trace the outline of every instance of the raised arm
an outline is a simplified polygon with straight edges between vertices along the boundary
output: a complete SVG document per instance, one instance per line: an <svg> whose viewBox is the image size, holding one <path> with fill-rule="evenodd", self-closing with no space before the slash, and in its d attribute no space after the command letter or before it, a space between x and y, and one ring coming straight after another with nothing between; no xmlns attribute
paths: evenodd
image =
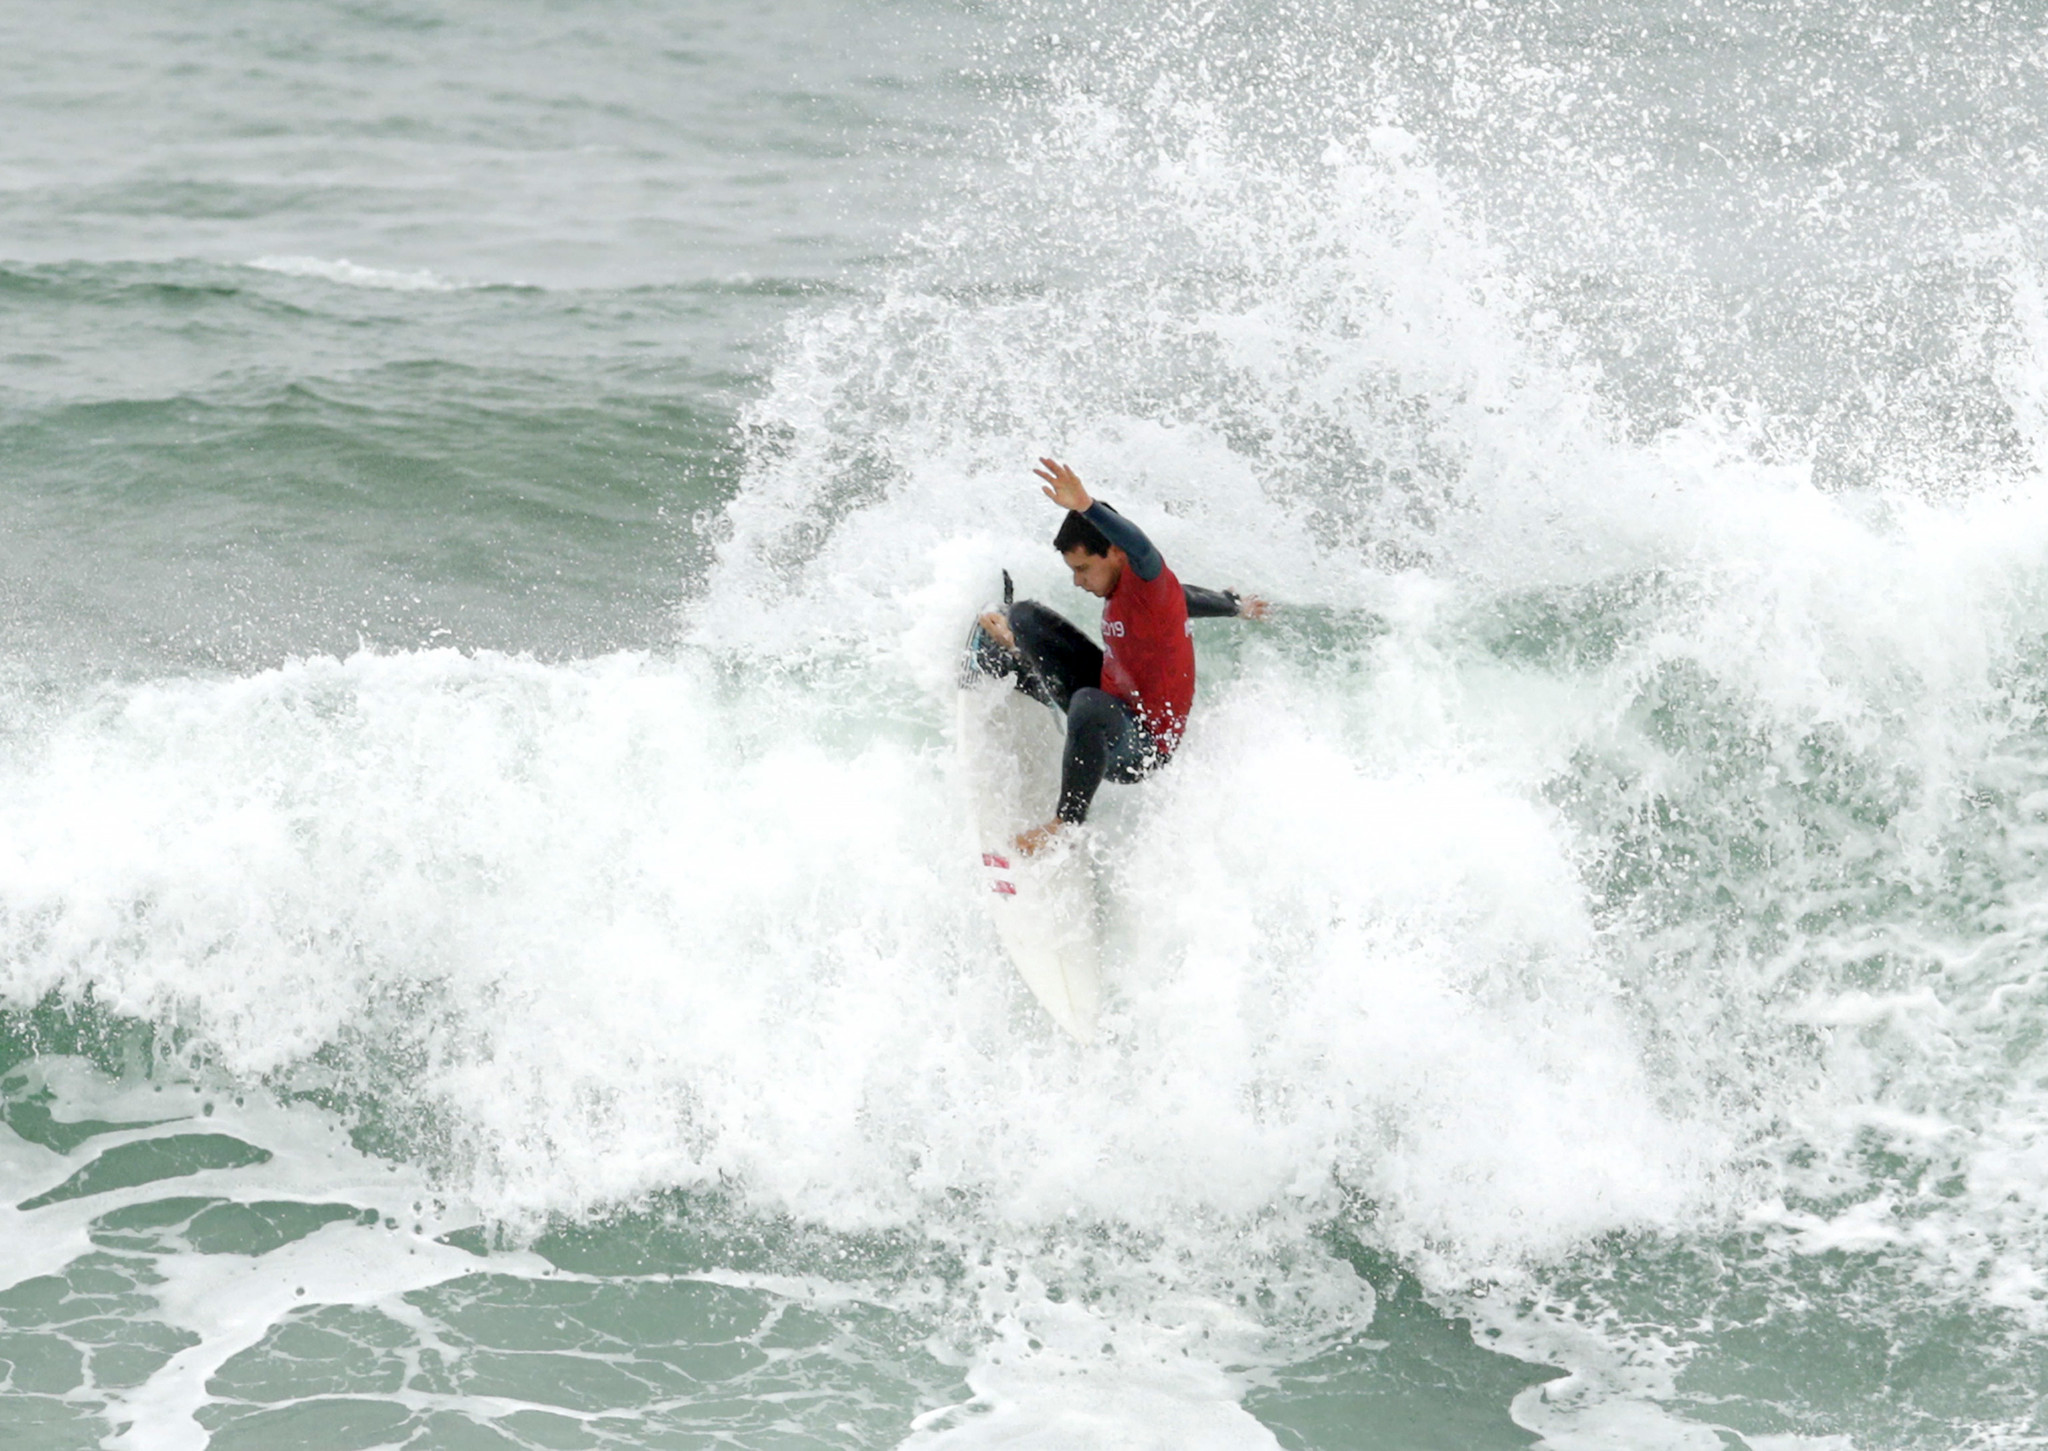
<svg viewBox="0 0 2048 1451"><path fill-rule="evenodd" d="M1164 566L1163 558L1144 533L1110 506L1096 499L1082 514L1097 527L1113 546L1123 549L1139 579L1148 581L1157 578Z"/></svg>
<svg viewBox="0 0 2048 1451"><path fill-rule="evenodd" d="M1045 482L1044 493L1057 504L1084 516L1100 531L1113 547L1122 548L1140 579L1148 581L1157 578L1164 564L1163 559L1144 533L1109 506L1092 498L1073 469L1050 458L1041 458L1035 473Z"/></svg>

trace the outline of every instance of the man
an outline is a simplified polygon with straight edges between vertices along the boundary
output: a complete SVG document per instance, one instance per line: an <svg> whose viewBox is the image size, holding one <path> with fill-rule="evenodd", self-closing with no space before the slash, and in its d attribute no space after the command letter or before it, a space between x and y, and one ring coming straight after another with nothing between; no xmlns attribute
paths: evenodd
<svg viewBox="0 0 2048 1451"><path fill-rule="evenodd" d="M1044 495L1069 511L1053 541L1079 587L1105 600L1102 627L1104 646L1099 649L1061 616L1034 601L1019 601L981 615L974 650L976 664L991 675L1016 677L1018 688L1066 714L1067 732L1059 797L1053 819L1017 838L1018 851L1030 856L1050 844L1065 827L1083 822L1102 781L1137 782L1166 763L1178 746L1193 701L1195 667L1190 618L1217 616L1267 617L1271 609L1264 601L1182 585L1144 534L1105 503L1091 498L1073 469L1044 457L1035 473L1045 482Z"/></svg>

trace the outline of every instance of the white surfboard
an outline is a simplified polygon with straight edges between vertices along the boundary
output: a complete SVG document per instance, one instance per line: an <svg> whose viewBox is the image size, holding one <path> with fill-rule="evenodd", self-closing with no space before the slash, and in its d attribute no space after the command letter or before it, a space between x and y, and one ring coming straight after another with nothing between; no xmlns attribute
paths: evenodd
<svg viewBox="0 0 2048 1451"><path fill-rule="evenodd" d="M1056 799L1063 734L1059 715L1014 689L1009 681L969 674L959 692L956 739L973 848L979 863L979 891L1005 952L1028 987L1060 1027L1083 1044L1094 1040L1100 995L1099 950L1092 883L1085 854L1071 841L1060 842L1026 859L1012 845L1017 834L1050 819Z"/></svg>

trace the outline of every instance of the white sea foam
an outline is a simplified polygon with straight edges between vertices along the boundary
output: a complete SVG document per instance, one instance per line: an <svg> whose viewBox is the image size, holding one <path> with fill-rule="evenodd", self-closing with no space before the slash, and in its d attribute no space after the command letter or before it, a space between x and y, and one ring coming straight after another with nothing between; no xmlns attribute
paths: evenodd
<svg viewBox="0 0 2048 1451"><path fill-rule="evenodd" d="M86 1386L87 1398L98 1392L114 1431L105 1444L144 1451L200 1451L209 1437L193 1414L213 1399L206 1384L230 1358L254 1345L295 1310L312 1305L372 1305L476 1272L476 1256L436 1241L445 1230L473 1222L474 1214L444 1201L420 1171L374 1160L351 1147L335 1117L303 1105L287 1105L260 1091L223 1092L192 1084L105 1079L78 1060L54 1058L30 1066L12 1092L51 1094L69 1114L138 1126L98 1136L67 1157L37 1148L2 1128L9 1199L51 1191L105 1150L180 1133L227 1135L270 1155L266 1162L105 1190L28 1210L0 1208L5 1256L0 1275L10 1287L36 1275L55 1275L92 1248L86 1229L95 1219L171 1195L216 1197L227 1202L339 1203L377 1211L378 1223L334 1222L258 1258L240 1254L167 1254L151 1263L152 1320L195 1341L137 1385ZM505 1274L552 1273L532 1256L506 1255L492 1263ZM56 1329L93 1343L93 1330Z"/></svg>
<svg viewBox="0 0 2048 1451"><path fill-rule="evenodd" d="M80 720L13 784L5 872L9 901L44 925L17 993L83 988L120 1012L180 1015L238 1075L278 1071L378 1015L383 994L428 994L435 1063L415 1089L447 1106L477 1154L474 1184L503 1212L574 1211L660 1186L734 1178L770 1201L843 1226L918 1219L964 1188L1020 1224L1079 1212L1165 1228L1192 1206L1244 1214L1281 1195L1321 1197L1339 1167L1412 1182L1396 1199L1427 1234L1512 1253L1500 1216L1549 1223L1564 1237L1613 1222L1596 1204L1683 1192L1696 1154L1660 1115L1605 1115L1609 1151L1557 1143L1580 1188L1560 1205L1526 1175L1526 1136L1643 1096L1600 997L1563 987L1591 945L1548 823L1523 802L1459 774L1377 782L1328 736L1296 727L1276 743L1256 702L1221 703L1184 772L1103 812L1122 940L1122 1054L1091 1058L1047 1039L999 965L964 883L939 736L864 731L775 677L724 684L702 664L621 657L573 669L444 653L303 664L234 683L146 686ZM1518 996L1486 982L1555 962L1537 1036ZM1413 1117L1446 1129L1407 1153L1386 1144ZM1633 1167L1609 1183L1601 1158Z"/></svg>

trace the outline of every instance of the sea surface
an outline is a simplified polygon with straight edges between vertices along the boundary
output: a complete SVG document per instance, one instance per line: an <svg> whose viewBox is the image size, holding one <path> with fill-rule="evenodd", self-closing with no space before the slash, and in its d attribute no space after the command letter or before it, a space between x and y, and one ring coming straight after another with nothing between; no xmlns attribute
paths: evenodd
<svg viewBox="0 0 2048 1451"><path fill-rule="evenodd" d="M0 1446L37 1451L641 1448L1111 1451L2005 1451L2048 1442L2048 17L2010 3L1407 0L97 0L0 12ZM1273 620L1200 622L1197 713L1169 771L1105 793L1087 837L1110 954L1103 1042L1064 1039L1004 964L980 905L949 733L959 637L1001 578L1086 622L1029 466L1054 454L1150 532L1184 580L1271 598Z"/></svg>

